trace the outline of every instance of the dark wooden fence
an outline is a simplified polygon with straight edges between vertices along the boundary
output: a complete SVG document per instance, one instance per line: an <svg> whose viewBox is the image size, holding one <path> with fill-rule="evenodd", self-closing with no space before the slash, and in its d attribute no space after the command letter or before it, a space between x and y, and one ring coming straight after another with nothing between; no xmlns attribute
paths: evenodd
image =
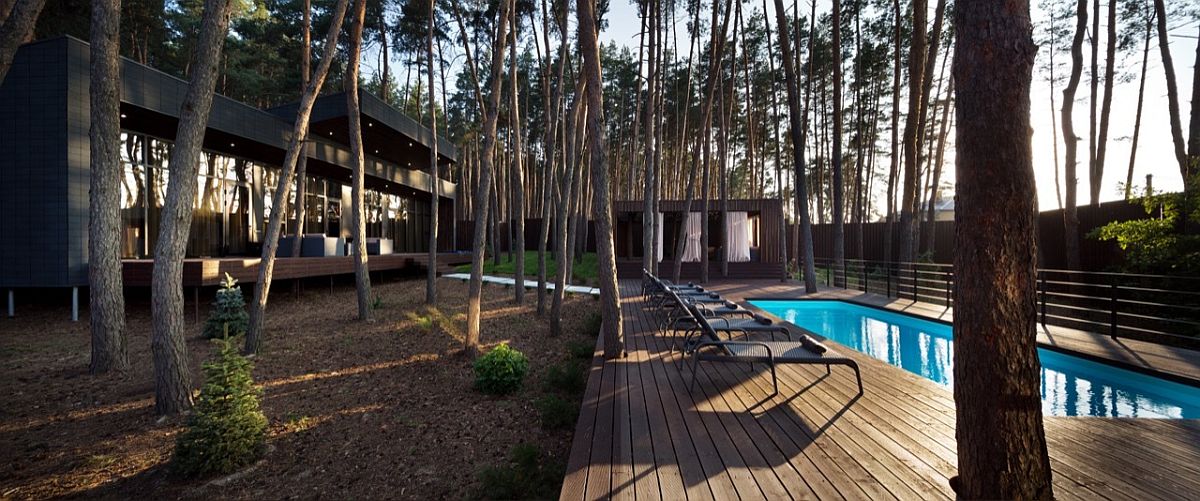
<svg viewBox="0 0 1200 501"><path fill-rule="evenodd" d="M1148 217L1142 205L1121 201L1113 201L1094 206L1083 206L1078 208L1080 236L1081 269L1092 271L1112 270L1122 262L1122 253L1115 243L1096 240L1086 235L1094 229L1113 221L1123 221ZM888 257L884 246L887 224L882 222L862 224L863 253L858 255L858 232L854 224L844 224L845 257L873 261L896 260L899 256L900 236L898 223L893 225L892 253ZM1043 268L1058 269L1066 268L1064 241L1063 210L1052 210L1039 213L1038 221L1038 240L1040 264ZM953 263L954 221L935 221L934 249L930 259L936 263ZM814 254L816 258L832 259L833 255L832 224L813 224ZM788 241L790 245L794 225L788 227ZM925 230L923 222L920 229L923 239ZM789 250L790 257L796 255Z"/></svg>
<svg viewBox="0 0 1200 501"><path fill-rule="evenodd" d="M1200 349L1200 278L1137 274L1069 271L1056 269L1038 269L1038 320L1041 324L1065 327L1117 337L1136 339L1192 349ZM846 260L840 267L828 259L814 259L820 284L953 307L954 266L942 264Z"/></svg>

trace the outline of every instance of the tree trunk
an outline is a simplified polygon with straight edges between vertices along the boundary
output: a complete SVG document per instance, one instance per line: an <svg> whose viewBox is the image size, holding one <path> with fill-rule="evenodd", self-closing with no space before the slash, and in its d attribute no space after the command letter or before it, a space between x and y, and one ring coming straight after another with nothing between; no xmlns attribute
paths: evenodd
<svg viewBox="0 0 1200 501"><path fill-rule="evenodd" d="M1155 14L1150 11L1146 21L1144 36L1143 56L1141 65L1139 81L1138 102L1135 115L1134 131L1132 137L1130 151L1130 157L1124 189L1124 198L1127 202L1132 199L1133 176L1136 163L1136 156L1140 135L1141 118L1144 105L1144 97L1151 30Z"/></svg>
<svg viewBox="0 0 1200 501"><path fill-rule="evenodd" d="M491 80L486 109L481 110L485 117L482 130L483 148L480 158L480 175L476 198L479 202L474 212L473 250L471 272L468 290L467 334L464 340L464 347L468 355L474 356L478 353L480 341L480 315L483 265L486 224L481 223L487 220L489 209L487 202L493 180L493 164L496 148L496 125L498 117L501 79L508 28L508 13L514 0L501 0L492 46L492 59L490 67Z"/></svg>
<svg viewBox="0 0 1200 501"><path fill-rule="evenodd" d="M1200 37L1197 37L1197 41L1192 84L1190 119L1189 129L1188 148L1189 161L1190 169L1194 169L1200 166ZM1185 185L1189 180L1185 180Z"/></svg>
<svg viewBox="0 0 1200 501"><path fill-rule="evenodd" d="M893 69L892 94L891 146L888 183L886 191L886 199L887 212L884 239L884 260L890 263L893 258L893 246L894 225L896 221L895 206L895 199L899 166L899 154L900 150L899 131L901 73L901 20L902 12L899 0L893 0L893 14L894 18L893 35Z"/></svg>
<svg viewBox="0 0 1200 501"><path fill-rule="evenodd" d="M45 4L45 0L17 0L6 20L0 26L0 84L2 84L18 50L19 46L29 40L33 33L39 15Z"/></svg>
<svg viewBox="0 0 1200 501"><path fill-rule="evenodd" d="M541 213L542 220L540 226L538 256L538 279L537 310L538 316L543 316L546 310L547 268L546 258L551 219L549 213L553 198L555 180L558 172L555 163L560 116L561 96L566 64L567 37L565 31L560 31L560 45L557 74L554 90L551 95L548 80L544 85L545 109L550 110L547 115L548 122L545 127L543 170L543 209ZM548 21L549 11L546 4L546 0L542 0L543 34L548 51L549 49ZM547 64L546 73L549 74L549 54L547 54Z"/></svg>
<svg viewBox="0 0 1200 501"><path fill-rule="evenodd" d="M1095 175L1097 156L1097 105L1099 100L1098 89L1099 74L1098 61L1100 18L1100 0L1093 0L1093 21L1091 33L1090 71L1089 128L1089 155L1088 172L1090 177ZM1094 185L1094 181L1089 178L1089 186ZM1094 196L1091 203L1097 203Z"/></svg>
<svg viewBox="0 0 1200 501"><path fill-rule="evenodd" d="M942 113L937 146L937 152L934 158L930 185L932 190L929 199L925 229L926 252L932 257L936 255L936 206L938 202L940 193L939 186L943 165L945 147L949 124L949 110L951 106L951 98L954 94L954 79L952 74L947 88L946 101L942 107Z"/></svg>
<svg viewBox="0 0 1200 501"><path fill-rule="evenodd" d="M652 270L656 261L654 246L656 239L655 228L656 214L654 210L654 192L656 173L657 154L655 141L656 135L654 115L656 107L652 105L657 101L656 87L655 83L658 77L657 44L658 27L656 12L659 8L657 2L647 2L647 9L649 24L653 25L648 31L649 56L647 63L647 81L648 99L651 105L645 107L646 137L644 144L644 156L645 160L642 201L643 215L642 223L643 265L644 270Z"/></svg>
<svg viewBox="0 0 1200 501"><path fill-rule="evenodd" d="M1103 173L1106 155L1107 142L1112 104L1115 68L1117 9L1117 4L1116 0L1109 0L1108 5L1108 17L1106 57L1104 83L1104 95L1100 112L1100 122L1097 140L1095 163L1089 177L1091 192L1091 199L1093 207L1099 204ZM1100 14L1096 12L1097 20Z"/></svg>
<svg viewBox="0 0 1200 501"><path fill-rule="evenodd" d="M359 321L373 322L370 304L371 287L366 244L365 197L364 175L365 163L362 135L361 110L359 98L358 77L361 54L363 25L367 0L356 0L353 21L351 28L347 68L344 83L349 129L352 171L352 254L354 265L357 302L357 314Z"/></svg>
<svg viewBox="0 0 1200 501"><path fill-rule="evenodd" d="M525 282L524 254L525 248L524 228L525 216L525 177L523 164L524 154L521 125L522 124L519 106L517 61L518 59L517 38L518 19L515 10L510 13L512 26L511 35L510 79L511 89L511 114L513 126L512 130L514 147L513 151L512 170L513 217L511 222L513 238L510 243L510 248L515 250L514 275L515 280L514 293L514 300L517 305L524 304Z"/></svg>
<svg viewBox="0 0 1200 501"><path fill-rule="evenodd" d="M1077 152L1079 139L1074 131L1073 111L1076 93L1080 80L1083 62L1082 57L1082 46L1087 25L1087 0L1077 0L1077 23L1071 49L1072 66L1067 86L1063 89L1063 104L1061 112L1065 152L1065 206L1063 214L1064 220L1064 245L1067 269L1076 270L1080 269L1080 259L1077 205Z"/></svg>
<svg viewBox="0 0 1200 501"><path fill-rule="evenodd" d="M576 177L580 175L578 163L574 159L577 142L574 138L581 110L586 106L581 99L586 86L586 79L579 78L576 82L574 94L575 98L568 113L568 119L563 131L563 165L564 173L559 185L560 194L556 217L554 242L556 247L557 261L554 291L552 295L551 324L551 336L559 336L562 331L562 320L561 309L565 296L565 289L570 277L570 237L572 233L569 222L573 217L571 210ZM566 38L566 18L560 20L562 32ZM566 133L572 134L572 139L567 140Z"/></svg>
<svg viewBox="0 0 1200 501"><path fill-rule="evenodd" d="M840 0L833 0L832 11L832 53L833 79L832 176L833 189L832 198L833 205L832 210L833 229L832 229L834 267L840 269L844 267L845 253L844 230L844 197L842 163L842 81ZM842 276L842 287L846 286L846 277Z"/></svg>
<svg viewBox="0 0 1200 501"><path fill-rule="evenodd" d="M152 276L152 348L155 371L155 412L161 415L172 415L189 410L193 405L191 376L188 366L187 348L184 339L184 311L182 269L193 213L197 182L197 173L207 120L214 94L218 67L231 13L231 0L206 0L190 80L181 110L171 157L167 194L162 211Z"/></svg>
<svg viewBox="0 0 1200 501"><path fill-rule="evenodd" d="M1052 499L1051 470L1043 428L1036 332L1036 198L1030 132L1030 85L1036 48L1032 42L1028 0L1001 3L988 0L959 0L954 8L957 37L953 76L957 83L957 189L954 320L956 430L959 475L955 491L963 499Z"/></svg>
<svg viewBox="0 0 1200 501"><path fill-rule="evenodd" d="M817 291L811 229L811 221L808 208L808 199L804 153L805 143L801 136L803 130L800 97L790 40L786 34L791 33L784 5L782 0L775 0L775 8L777 20L781 53L781 62L784 69L788 100L790 133L793 146L793 157L798 181L795 187L798 204L800 221L801 247L797 256L803 256L804 268L803 277L806 293L813 293Z"/></svg>
<svg viewBox="0 0 1200 501"><path fill-rule="evenodd" d="M296 201L294 209L296 214L296 222L293 243L291 247L291 258L301 257L301 241L305 231L306 209L306 178L307 154L301 154L296 165ZM302 24L301 79L301 93L307 88L311 76L310 72L311 60L311 5L309 0L305 0ZM299 286L298 280L294 285Z"/></svg>
<svg viewBox="0 0 1200 501"><path fill-rule="evenodd" d="M578 0L577 5L579 47L583 57L583 77L587 82L587 115L593 196L593 215L596 225L597 255L598 259L597 272L599 281L604 352L606 360L625 356L619 291L617 287L615 255L612 228L612 212L608 179L603 109L603 90L595 16L595 0Z"/></svg>
<svg viewBox="0 0 1200 501"><path fill-rule="evenodd" d="M1167 85L1169 118L1175 156L1186 188L1190 176L1191 170L1185 150L1185 146L1181 125L1179 95L1173 62L1170 52L1164 0L1154 0L1160 51Z"/></svg>
<svg viewBox="0 0 1200 501"><path fill-rule="evenodd" d="M99 374L112 370L123 372L129 368L125 337L125 313L120 255L121 221L119 212L123 167L120 153L119 92L120 80L119 32L120 22L120 0L92 0L89 92L91 121L90 132L91 163L88 236L88 262L91 347L90 373Z"/></svg>
<svg viewBox="0 0 1200 501"><path fill-rule="evenodd" d="M430 231L427 268L426 297L425 302L429 305L436 305L437 299L436 280L437 276L440 185L438 167L438 143L436 95L434 91L434 34L436 15L435 0L429 0L429 16L427 42L428 46L427 55L428 85L429 83L428 102L432 135L430 150L430 163L429 168L431 201L430 214ZM380 35L385 40L387 35ZM516 289L523 290L523 286Z"/></svg>
<svg viewBox="0 0 1200 501"><path fill-rule="evenodd" d="M910 262L914 259L914 228L919 166L917 160L920 144L918 140L918 131L920 127L920 117L924 112L924 107L919 90L923 88L926 63L926 32L927 0L913 0L913 25L909 57L909 99L908 114L905 121L903 145L904 170L903 189L900 219L901 245L899 261Z"/></svg>
<svg viewBox="0 0 1200 501"><path fill-rule="evenodd" d="M247 354L257 353L261 346L264 326L264 319L283 220L287 217L287 198L296 173L293 167L298 165L299 158L306 154L304 150L304 140L307 136L311 111L327 75L338 46L337 42L349 0L339 0L331 19L331 27L326 36L322 57L318 65L314 78L310 79L301 97L289 142L272 201L272 210L262 241L263 248L253 300L250 307L247 335L243 350ZM300 246L299 240L292 245Z"/></svg>

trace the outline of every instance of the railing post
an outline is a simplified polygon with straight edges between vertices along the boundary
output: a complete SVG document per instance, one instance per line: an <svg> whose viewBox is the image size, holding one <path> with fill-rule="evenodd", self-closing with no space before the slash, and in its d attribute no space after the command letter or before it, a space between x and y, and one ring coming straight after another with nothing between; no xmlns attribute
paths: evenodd
<svg viewBox="0 0 1200 501"><path fill-rule="evenodd" d="M917 301L917 289L918 285L917 274L917 267L916 263L911 263L912 275L912 292L911 290L912 297L912 301L915 302Z"/></svg>
<svg viewBox="0 0 1200 501"><path fill-rule="evenodd" d="M842 284L842 288L846 288L848 285L847 262L843 257L842 266L842 271L843 273L842 277L843 279Z"/></svg>
<svg viewBox="0 0 1200 501"><path fill-rule="evenodd" d="M863 284L863 291L869 294L869 289L868 274L866 270L866 266L865 261L860 264L862 270Z"/></svg>
<svg viewBox="0 0 1200 501"><path fill-rule="evenodd" d="M892 272L892 268L891 263L885 264L886 286L886 293L887 297L891 298L891 292Z"/></svg>
<svg viewBox="0 0 1200 501"><path fill-rule="evenodd" d="M947 272L945 275L945 282L946 306L950 308L951 302L951 272Z"/></svg>
<svg viewBox="0 0 1200 501"><path fill-rule="evenodd" d="M1118 311L1117 313L1118 305L1118 288L1117 279L1114 275L1111 282L1111 306L1110 327L1111 331L1110 334L1114 339L1117 335Z"/></svg>
<svg viewBox="0 0 1200 501"><path fill-rule="evenodd" d="M1046 272L1042 269L1039 273L1040 277L1040 288L1041 323L1044 328L1046 326L1047 316L1047 283Z"/></svg>

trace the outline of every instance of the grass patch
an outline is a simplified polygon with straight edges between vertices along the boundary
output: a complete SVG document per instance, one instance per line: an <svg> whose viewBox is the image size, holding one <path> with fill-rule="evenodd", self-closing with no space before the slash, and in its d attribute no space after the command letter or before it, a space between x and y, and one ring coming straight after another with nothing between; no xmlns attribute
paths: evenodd
<svg viewBox="0 0 1200 501"><path fill-rule="evenodd" d="M294 413L290 413L286 415L283 425L286 432L293 433L301 432L312 428L316 423L315 419L305 415L298 415Z"/></svg>
<svg viewBox="0 0 1200 501"><path fill-rule="evenodd" d="M565 474L565 465L544 456L535 445L521 444L514 447L509 464L501 466L485 468L480 474L481 488L478 496L483 499L554 499L558 497Z"/></svg>
<svg viewBox="0 0 1200 501"><path fill-rule="evenodd" d="M581 262L576 262L572 269L572 278L569 282L574 285L593 285L597 283L597 257L595 253L584 253ZM512 276L515 272L515 261L508 258L508 254L504 252L501 256L501 261L498 266L491 259L485 260L483 273L489 275L495 275ZM538 262L537 264L537 251L524 251L525 272L527 279L536 279ZM547 280L552 280L557 272L557 265L552 253L547 252ZM463 273L469 273L471 264L464 264L456 267L455 271Z"/></svg>
<svg viewBox="0 0 1200 501"><path fill-rule="evenodd" d="M580 408L579 402L552 394L543 396L534 403L539 412L542 428L548 430L555 430L570 429L577 421Z"/></svg>
<svg viewBox="0 0 1200 501"><path fill-rule="evenodd" d="M582 359L590 359L593 357L595 349L594 343L583 341L571 341L568 345L568 351L573 358Z"/></svg>

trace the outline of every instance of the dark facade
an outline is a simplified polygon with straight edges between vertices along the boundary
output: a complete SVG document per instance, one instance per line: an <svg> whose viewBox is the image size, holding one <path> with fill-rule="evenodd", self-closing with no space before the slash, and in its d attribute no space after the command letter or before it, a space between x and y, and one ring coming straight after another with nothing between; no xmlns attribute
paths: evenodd
<svg viewBox="0 0 1200 501"><path fill-rule="evenodd" d="M0 169L0 287L71 287L86 285L89 170L89 45L74 38L64 37L23 45L0 90ZM272 198L291 131L296 104L264 111L217 95L207 125L201 164L196 169L199 180L188 257L257 256L261 251L260 239L270 214ZM187 82L126 59L122 67L121 121L124 170L120 215L124 224L123 258L142 258L152 255L160 210L166 190L170 151ZM430 178L427 174L432 133L369 93L361 92L366 168L367 236L393 239L396 253L428 251ZM305 204L308 218L298 224L293 211L284 223L287 234L303 223L305 233L349 236L351 178L347 112L343 93L319 97L311 117ZM453 250L456 184L438 181L440 250ZM455 161L455 146L439 139L439 168L445 169Z"/></svg>

